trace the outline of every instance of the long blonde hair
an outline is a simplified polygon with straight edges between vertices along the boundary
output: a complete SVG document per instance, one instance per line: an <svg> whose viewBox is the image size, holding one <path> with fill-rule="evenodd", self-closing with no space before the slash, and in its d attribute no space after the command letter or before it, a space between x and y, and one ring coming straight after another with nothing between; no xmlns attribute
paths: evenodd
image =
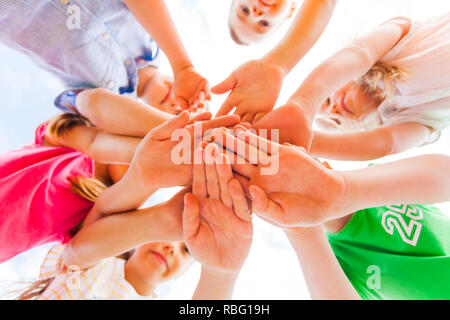
<svg viewBox="0 0 450 320"><path fill-rule="evenodd" d="M94 203L99 196L108 186L96 178L77 176L71 176L69 180L73 192ZM88 119L77 113L64 113L55 118L49 125L49 130L51 135L56 138L61 138L63 135L76 126L93 126ZM21 292L16 299L19 300L33 300L38 298L48 287L54 278L49 278L47 279L37 280L28 285L28 288ZM81 229L82 223L74 227L71 231L72 236L76 234ZM123 257L125 260L129 259L126 252Z"/></svg>

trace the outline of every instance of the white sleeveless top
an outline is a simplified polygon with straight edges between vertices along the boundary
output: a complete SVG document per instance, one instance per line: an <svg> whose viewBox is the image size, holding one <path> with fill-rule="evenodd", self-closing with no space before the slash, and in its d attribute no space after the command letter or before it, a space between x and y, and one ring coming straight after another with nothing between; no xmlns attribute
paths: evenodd
<svg viewBox="0 0 450 320"><path fill-rule="evenodd" d="M396 93L381 104L378 109L384 125L390 125L405 122L418 122L433 129L433 135L428 143L433 142L439 138L440 132L450 124L450 12L443 15L423 21L413 22L409 31L380 61L387 64L404 68L409 72L408 80L396 83Z"/></svg>

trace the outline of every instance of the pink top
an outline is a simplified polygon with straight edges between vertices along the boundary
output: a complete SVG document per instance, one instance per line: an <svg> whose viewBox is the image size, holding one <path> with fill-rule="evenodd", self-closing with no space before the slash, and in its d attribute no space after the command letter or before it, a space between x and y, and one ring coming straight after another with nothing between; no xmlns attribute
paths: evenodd
<svg viewBox="0 0 450 320"><path fill-rule="evenodd" d="M94 161L86 155L76 150L64 147L44 146L42 144L48 123L42 123L35 131L35 143L27 145L17 150L5 153L0 155L0 263L5 261L24 251L36 246L55 241L66 243L70 238L70 230L81 222L86 216L93 204L70 190L70 183L67 179L71 176L77 176L94 177Z"/></svg>

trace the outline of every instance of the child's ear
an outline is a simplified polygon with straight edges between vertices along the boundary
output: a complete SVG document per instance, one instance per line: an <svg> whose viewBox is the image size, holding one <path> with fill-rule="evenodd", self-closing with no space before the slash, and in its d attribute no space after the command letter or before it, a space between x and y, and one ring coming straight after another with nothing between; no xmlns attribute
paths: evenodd
<svg viewBox="0 0 450 320"><path fill-rule="evenodd" d="M287 17L287 19L290 19L293 15L297 6L297 4L294 0L291 4L290 12L289 13Z"/></svg>

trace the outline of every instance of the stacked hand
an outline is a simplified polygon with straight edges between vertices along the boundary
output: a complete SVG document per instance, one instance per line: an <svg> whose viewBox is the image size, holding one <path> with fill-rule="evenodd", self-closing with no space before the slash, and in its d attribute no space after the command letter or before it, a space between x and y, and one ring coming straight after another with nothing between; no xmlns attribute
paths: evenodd
<svg viewBox="0 0 450 320"><path fill-rule="evenodd" d="M200 148L196 150L193 169L193 181L192 194L188 193L185 197L185 206L183 214L183 234L184 240L193 257L202 264L202 268L212 273L220 273L235 274L239 272L248 254L251 243L253 230L251 220L251 215L244 192L239 182L233 178L231 167L225 154L219 154L217 148L214 144L210 144L204 150Z"/></svg>
<svg viewBox="0 0 450 320"><path fill-rule="evenodd" d="M225 151L232 160L232 169L241 176L240 181L244 186L248 195L252 200L252 207L257 215L279 226L288 227L317 225L331 219L341 211L340 205L345 191L345 182L341 175L332 170L328 169L319 162L307 154L303 148L292 146L280 145L257 136L248 131L239 131L236 136L223 129L216 129L213 133L216 143L223 149L225 140L227 149Z"/></svg>
<svg viewBox="0 0 450 320"><path fill-rule="evenodd" d="M228 116L211 119L211 113L202 113L190 119L189 112L185 111L176 117L164 123L150 131L144 138L137 149L128 171L126 175L132 175L140 187L150 189L150 186L159 188L188 185L192 180L192 170L190 164L192 162L177 164L173 161L172 156L173 151L177 144L185 142L189 149L184 151L193 154L194 134L194 122L201 122L198 127L202 130L198 133L203 133L207 130L223 126L229 127L238 123L240 119L236 116ZM183 129L180 136L184 139L189 140L180 142L176 140L172 140L172 136L177 129ZM192 160L190 156L188 160Z"/></svg>

